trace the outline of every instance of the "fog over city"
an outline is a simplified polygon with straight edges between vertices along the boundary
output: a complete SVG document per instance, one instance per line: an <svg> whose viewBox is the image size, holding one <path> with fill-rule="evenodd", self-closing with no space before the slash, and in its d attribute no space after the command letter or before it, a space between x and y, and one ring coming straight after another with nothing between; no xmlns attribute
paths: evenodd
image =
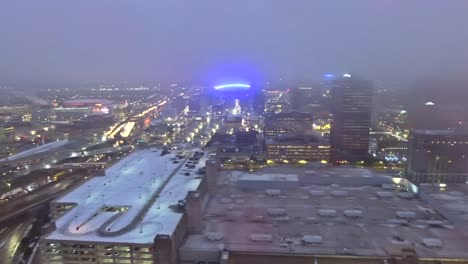
<svg viewBox="0 0 468 264"><path fill-rule="evenodd" d="M468 0L46 0L0 0L0 264L97 264L110 263L145 264L417 264L468 263Z"/></svg>
<svg viewBox="0 0 468 264"><path fill-rule="evenodd" d="M216 0L188 1L123 1L119 0L79 1L28 1L1 1L0 6L0 80L7 83L32 85L81 83L86 82L127 80L134 81L146 80L169 81L176 80L217 81L214 72L236 72L246 78L262 80L279 79L314 79L328 72L354 72L379 80L409 80L429 78L463 78L468 68L468 29L465 25L467 20L468 0L416 0L412 1L368 0L345 1L341 0L295 0L291 1L255 0L220 1Z"/></svg>

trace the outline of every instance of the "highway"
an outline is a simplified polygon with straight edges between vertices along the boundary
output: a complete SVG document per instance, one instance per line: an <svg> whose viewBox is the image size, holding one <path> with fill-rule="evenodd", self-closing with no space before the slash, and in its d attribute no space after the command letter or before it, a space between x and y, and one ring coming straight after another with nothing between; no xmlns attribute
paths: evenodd
<svg viewBox="0 0 468 264"><path fill-rule="evenodd" d="M15 197L7 202L0 205L0 224L6 221L22 214L30 209L43 203L51 200L55 198L63 192L78 183L84 180L90 174L85 174L83 170L71 174L63 177L54 182L48 184L48 185L41 187L34 191L28 194Z"/></svg>
<svg viewBox="0 0 468 264"><path fill-rule="evenodd" d="M17 221L13 223L6 227L0 228L0 260L2 260L2 263L16 263L17 257L18 257L17 250L24 236L27 232L33 221L33 219L29 217L22 217L21 221Z"/></svg>
<svg viewBox="0 0 468 264"><path fill-rule="evenodd" d="M27 195L20 197L14 198L7 203L0 205L0 263L16 263L12 261L19 256L17 250L22 239L27 233L29 227L33 221L32 217L30 215L30 211L39 206L46 204L83 180L88 176L81 171L64 177L55 182L49 184L34 191Z"/></svg>

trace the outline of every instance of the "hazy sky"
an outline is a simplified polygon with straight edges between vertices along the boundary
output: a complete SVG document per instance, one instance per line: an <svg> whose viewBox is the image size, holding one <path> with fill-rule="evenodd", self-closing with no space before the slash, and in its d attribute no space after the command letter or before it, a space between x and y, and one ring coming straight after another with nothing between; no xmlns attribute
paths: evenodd
<svg viewBox="0 0 468 264"><path fill-rule="evenodd" d="M461 77L468 73L468 0L147 0L70 0L2 0L0 4L0 81L44 83L114 80L220 80L225 76L269 79L278 78L313 79L330 72L355 72L370 78L406 79L435 75Z"/></svg>

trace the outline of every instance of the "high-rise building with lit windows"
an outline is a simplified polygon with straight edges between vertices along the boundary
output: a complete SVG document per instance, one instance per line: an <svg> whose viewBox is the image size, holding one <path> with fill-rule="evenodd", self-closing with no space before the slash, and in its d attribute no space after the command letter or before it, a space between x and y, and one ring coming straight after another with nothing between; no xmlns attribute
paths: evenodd
<svg viewBox="0 0 468 264"><path fill-rule="evenodd" d="M280 113L274 114L269 114L265 116L265 125L264 132L266 137L273 137L286 135L287 136L295 135L298 136L309 135L313 134L313 118L312 114L307 113L295 112L284 112Z"/></svg>
<svg viewBox="0 0 468 264"><path fill-rule="evenodd" d="M412 181L416 183L465 183L468 178L468 132L464 131L446 130L415 130L410 134L409 141L409 151L407 167L407 177Z"/></svg>
<svg viewBox="0 0 468 264"><path fill-rule="evenodd" d="M368 158L369 141L369 135L371 124L372 82L354 77L346 73L342 78L330 80L330 84L332 100L332 108L333 118L330 137L331 151L331 161L335 163L351 162L365 160Z"/></svg>

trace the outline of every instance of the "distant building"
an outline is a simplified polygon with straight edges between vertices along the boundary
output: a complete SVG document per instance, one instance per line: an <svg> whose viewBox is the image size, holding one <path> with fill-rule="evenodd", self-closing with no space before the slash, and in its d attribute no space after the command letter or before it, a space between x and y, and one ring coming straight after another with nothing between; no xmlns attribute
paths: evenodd
<svg viewBox="0 0 468 264"><path fill-rule="evenodd" d="M290 90L289 97L290 97L291 107L294 111L307 112L312 108L309 106L315 106L320 105L320 100L323 96L322 95L322 87L317 84L303 84L297 86Z"/></svg>
<svg viewBox="0 0 468 264"><path fill-rule="evenodd" d="M267 139L265 144L266 148L266 153L267 159L275 161L297 162L300 161L329 161L330 151L330 145L326 142L314 137L297 136L295 137L279 137Z"/></svg>
<svg viewBox="0 0 468 264"><path fill-rule="evenodd" d="M371 113L372 85L371 81L364 80L352 77L346 74L343 78L332 80L332 88L331 92L332 98L332 108L333 118L330 137L331 151L331 161L334 163L344 161L358 161L368 159L369 141L369 136L371 124Z"/></svg>
<svg viewBox="0 0 468 264"><path fill-rule="evenodd" d="M31 107L28 105L21 105L19 106L4 106L0 107L0 116L5 115L18 115L31 114Z"/></svg>
<svg viewBox="0 0 468 264"><path fill-rule="evenodd" d="M313 131L313 118L312 114L297 112L286 112L282 113L274 114L269 114L265 116L265 125L264 132L266 137L273 137L287 135L287 136L296 135L312 135Z"/></svg>
<svg viewBox="0 0 468 264"><path fill-rule="evenodd" d="M253 145L258 144L258 132L256 131L238 131L234 134L235 136L235 141L236 145L242 146L249 145Z"/></svg>
<svg viewBox="0 0 468 264"><path fill-rule="evenodd" d="M455 182L464 183L467 181L468 173L468 132L462 132L450 130L415 130L410 134L409 143L409 151L407 167L407 177L412 181L416 183L451 183Z"/></svg>
<svg viewBox="0 0 468 264"><path fill-rule="evenodd" d="M289 111L289 105L286 94L284 91L278 90L270 90L264 92L266 100L265 104L264 105L264 112L268 114L275 113L279 113Z"/></svg>

